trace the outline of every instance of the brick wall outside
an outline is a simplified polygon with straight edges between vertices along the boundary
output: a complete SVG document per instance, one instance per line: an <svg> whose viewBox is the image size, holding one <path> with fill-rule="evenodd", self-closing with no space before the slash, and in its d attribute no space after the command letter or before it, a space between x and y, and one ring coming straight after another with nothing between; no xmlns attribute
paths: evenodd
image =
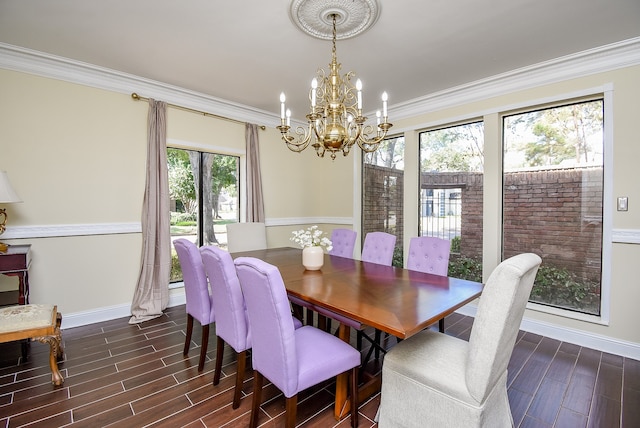
<svg viewBox="0 0 640 428"><path fill-rule="evenodd" d="M504 258L522 252L534 252L543 257L545 265L563 267L584 278L599 282L601 266L602 230L602 168L587 168L527 171L504 174ZM398 244L402 249L402 235L403 213L402 209L403 181L403 171L374 166L366 165L363 171L367 197L363 205L363 232L384 231L395 234L398 238ZM421 188L460 188L462 205L460 254L468 257L482 258L482 219L483 175L479 173L422 173ZM386 221L391 216L395 221Z"/></svg>
<svg viewBox="0 0 640 428"><path fill-rule="evenodd" d="M362 209L363 229L361 238L363 243L367 233L375 231L387 232L396 236L396 247L403 248L403 200L404 188L403 183L404 171L395 169L366 164L363 167L363 180L364 188L363 193L367 195L363 200Z"/></svg>

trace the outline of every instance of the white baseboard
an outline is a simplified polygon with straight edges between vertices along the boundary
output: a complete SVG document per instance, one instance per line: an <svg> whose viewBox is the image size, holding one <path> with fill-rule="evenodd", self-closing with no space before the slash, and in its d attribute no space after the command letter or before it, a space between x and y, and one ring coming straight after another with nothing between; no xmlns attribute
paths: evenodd
<svg viewBox="0 0 640 428"><path fill-rule="evenodd" d="M636 343L625 341L580 330L563 327L557 325L524 317L522 321L520 329L524 331L540 335L561 341L609 353L626 357L640 361L640 343ZM469 304L456 311L460 314L475 317L477 308L476 306Z"/></svg>
<svg viewBox="0 0 640 428"><path fill-rule="evenodd" d="M62 330L110 320L127 317L131 317L131 303L122 303L124 304L98 308L87 311L72 313L63 313ZM172 292L169 298L168 307L172 307L185 304L186 299L183 287L182 289L176 292Z"/></svg>

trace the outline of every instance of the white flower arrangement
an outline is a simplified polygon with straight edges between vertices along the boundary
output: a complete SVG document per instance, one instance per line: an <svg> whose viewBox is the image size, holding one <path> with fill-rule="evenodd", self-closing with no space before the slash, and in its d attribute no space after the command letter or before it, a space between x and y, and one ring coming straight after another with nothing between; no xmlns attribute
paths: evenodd
<svg viewBox="0 0 640 428"><path fill-rule="evenodd" d="M319 230L317 225L313 225L305 230L292 231L293 236L289 239L299 245L303 249L308 247L317 246L324 247L328 251L332 251L332 243L330 239L325 236L323 231Z"/></svg>

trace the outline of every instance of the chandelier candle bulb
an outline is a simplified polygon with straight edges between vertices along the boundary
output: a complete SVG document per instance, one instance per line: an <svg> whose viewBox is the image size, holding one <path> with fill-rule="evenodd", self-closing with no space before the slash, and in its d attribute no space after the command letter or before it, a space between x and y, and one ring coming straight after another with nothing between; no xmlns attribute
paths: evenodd
<svg viewBox="0 0 640 428"><path fill-rule="evenodd" d="M357 96L357 107L360 112L362 109L362 83L360 79L359 78L356 82Z"/></svg>
<svg viewBox="0 0 640 428"><path fill-rule="evenodd" d="M382 115L384 118L386 123L387 113L387 104L388 96L386 92L383 92L382 96L383 106L383 111Z"/></svg>
<svg viewBox="0 0 640 428"><path fill-rule="evenodd" d="M280 94L281 110L281 119L285 120L285 102L286 98L284 93L283 92Z"/></svg>
<svg viewBox="0 0 640 428"><path fill-rule="evenodd" d="M287 109L286 112L286 125L289 126L290 126L290 123L291 113L290 109Z"/></svg>
<svg viewBox="0 0 640 428"><path fill-rule="evenodd" d="M316 104L316 91L318 83L316 78L314 78L313 80L312 78L311 88L312 86L311 99L311 105L312 109L315 108Z"/></svg>

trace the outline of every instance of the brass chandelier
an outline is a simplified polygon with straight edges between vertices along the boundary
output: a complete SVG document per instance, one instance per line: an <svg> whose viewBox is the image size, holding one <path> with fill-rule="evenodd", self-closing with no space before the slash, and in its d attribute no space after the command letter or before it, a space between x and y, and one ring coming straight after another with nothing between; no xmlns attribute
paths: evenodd
<svg viewBox="0 0 640 428"><path fill-rule="evenodd" d="M281 123L278 127L287 146L293 152L302 152L311 144L320 158L328 151L333 161L339 151L346 157L355 143L366 153L374 152L385 137L392 126L388 121L386 91L382 95L382 113L378 109L376 127L366 123L367 117L362 116L362 84L359 78L353 85L354 72L349 72L341 77L339 73L341 65L337 60L336 49L336 21L337 15L334 13L329 16L332 20L333 27L332 48L332 55L328 76L321 67L317 72L317 77L312 80L309 96L311 106L310 113L306 115L308 128L300 126L295 129L296 137L290 134L291 112L285 106L286 99L283 92L280 96L281 109L280 113Z"/></svg>

